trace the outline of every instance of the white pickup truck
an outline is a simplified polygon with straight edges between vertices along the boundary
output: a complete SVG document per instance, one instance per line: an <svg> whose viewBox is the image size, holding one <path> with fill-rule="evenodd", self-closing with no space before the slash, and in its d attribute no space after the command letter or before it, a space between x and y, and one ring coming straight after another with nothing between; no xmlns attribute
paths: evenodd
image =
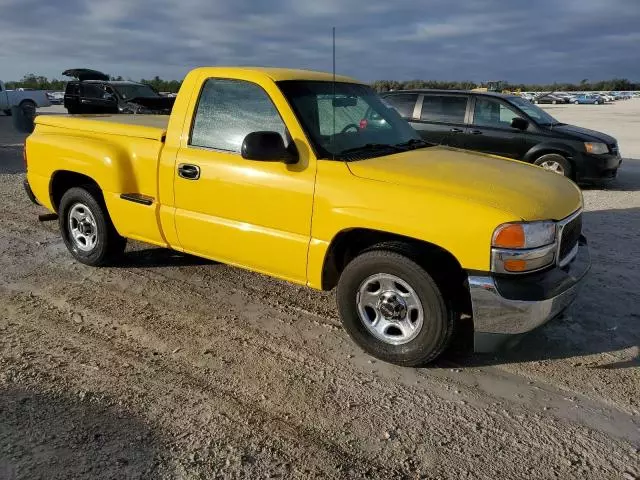
<svg viewBox="0 0 640 480"><path fill-rule="evenodd" d="M22 91L14 90L6 90L4 83L0 80L0 111L3 111L7 115L11 115L11 108L17 106L22 109L26 116L33 117L37 107L46 107L51 105L49 99L44 91L36 90L26 90Z"/></svg>

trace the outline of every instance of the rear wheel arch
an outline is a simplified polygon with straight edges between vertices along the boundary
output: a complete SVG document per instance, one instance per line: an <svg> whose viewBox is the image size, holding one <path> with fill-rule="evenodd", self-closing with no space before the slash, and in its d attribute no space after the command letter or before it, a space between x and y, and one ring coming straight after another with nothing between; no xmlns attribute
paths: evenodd
<svg viewBox="0 0 640 480"><path fill-rule="evenodd" d="M51 203L55 211L58 212L61 200L65 193L72 188L76 187L80 187L96 192L103 200L102 190L98 183L95 180L88 176L80 173L64 170L60 170L53 173L50 182L49 190Z"/></svg>

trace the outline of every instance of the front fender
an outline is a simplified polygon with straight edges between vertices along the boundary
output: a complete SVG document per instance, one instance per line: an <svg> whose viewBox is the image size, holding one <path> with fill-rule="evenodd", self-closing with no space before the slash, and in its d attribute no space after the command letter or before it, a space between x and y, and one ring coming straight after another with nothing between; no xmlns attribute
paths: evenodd
<svg viewBox="0 0 640 480"><path fill-rule="evenodd" d="M490 270L490 250L491 240L495 227L503 223L520 219L512 214L475 202L468 198L452 197L437 193L388 183L367 181L339 172L346 167L339 162L322 162L317 180L307 274L309 286L321 288L323 267L331 242L341 232L357 228L377 231L401 236L432 244L452 254L464 269L482 271Z"/></svg>

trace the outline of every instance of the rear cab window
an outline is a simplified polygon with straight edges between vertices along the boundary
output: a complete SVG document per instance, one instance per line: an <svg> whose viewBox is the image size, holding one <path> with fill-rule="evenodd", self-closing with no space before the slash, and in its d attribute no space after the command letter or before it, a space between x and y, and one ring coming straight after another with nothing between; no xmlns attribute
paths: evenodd
<svg viewBox="0 0 640 480"><path fill-rule="evenodd" d="M425 94L423 98L420 120L428 122L432 122L452 124L464 124L468 102L468 96L462 95L445 95Z"/></svg>
<svg viewBox="0 0 640 480"><path fill-rule="evenodd" d="M194 117L189 145L195 147L205 148L235 153L240 153L241 147L245 137L250 133L260 131L274 131L280 133L286 146L289 143L287 139L286 127L275 106L266 92L256 84L241 80L216 78L207 80L203 86Z"/></svg>

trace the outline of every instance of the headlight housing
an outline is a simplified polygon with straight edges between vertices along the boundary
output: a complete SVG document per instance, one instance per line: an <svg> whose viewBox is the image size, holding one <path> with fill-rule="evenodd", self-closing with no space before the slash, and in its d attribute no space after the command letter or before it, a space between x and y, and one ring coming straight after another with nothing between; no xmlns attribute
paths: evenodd
<svg viewBox="0 0 640 480"><path fill-rule="evenodd" d="M595 154L605 154L609 152L608 146L604 143L592 142L585 142L584 144L586 152L588 153Z"/></svg>
<svg viewBox="0 0 640 480"><path fill-rule="evenodd" d="M496 273L527 273L542 269L554 263L557 252L557 230L556 223L552 221L540 221L538 222L518 222L503 224L496 228L492 238L491 261L491 270Z"/></svg>

